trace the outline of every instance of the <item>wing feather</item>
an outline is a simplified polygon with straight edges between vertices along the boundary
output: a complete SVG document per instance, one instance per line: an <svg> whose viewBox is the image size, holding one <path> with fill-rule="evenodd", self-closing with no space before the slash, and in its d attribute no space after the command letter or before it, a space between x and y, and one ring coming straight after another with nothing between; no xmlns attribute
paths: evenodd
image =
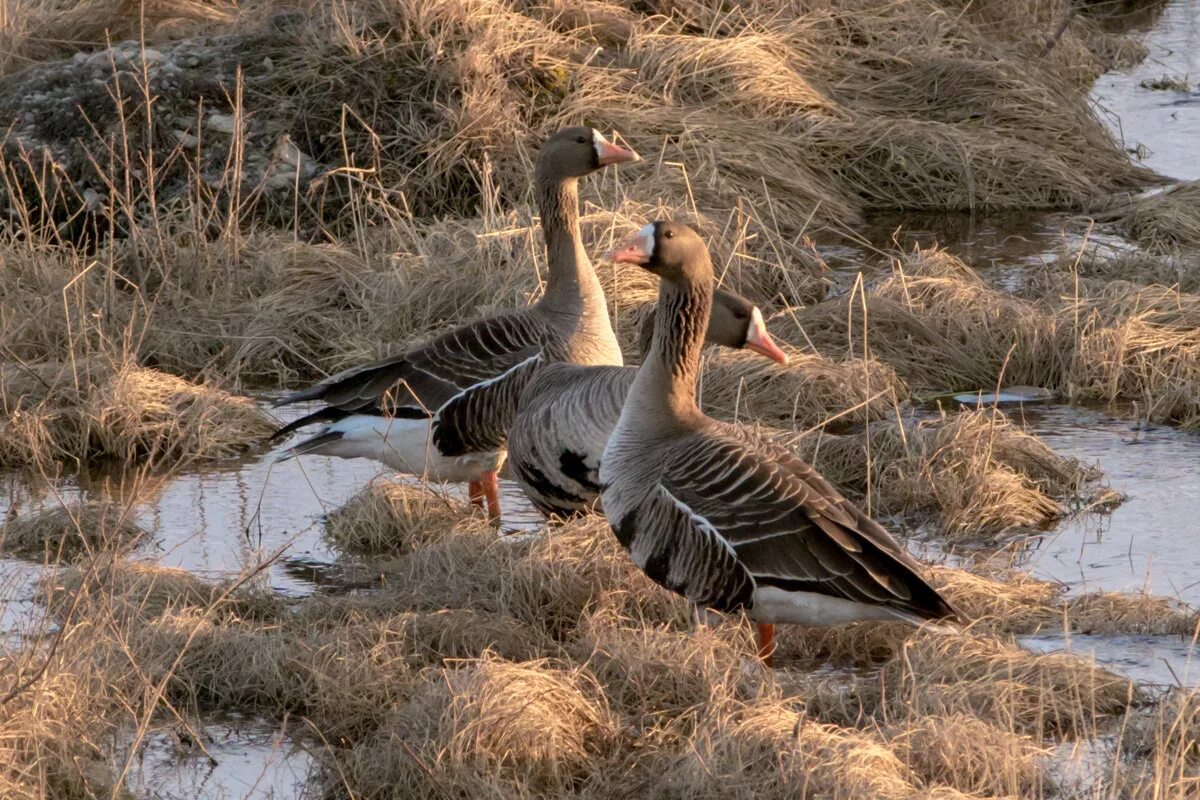
<svg viewBox="0 0 1200 800"><path fill-rule="evenodd" d="M883 604L923 618L937 619L956 616L955 612L919 575L916 562L880 526L847 501L813 469L788 451L782 454L769 447L754 447L741 432L734 435L709 429L683 439L674 446L661 480L661 491L688 513L693 537L722 540L735 552L738 563L757 585L769 585L792 591L813 592L857 602Z"/></svg>

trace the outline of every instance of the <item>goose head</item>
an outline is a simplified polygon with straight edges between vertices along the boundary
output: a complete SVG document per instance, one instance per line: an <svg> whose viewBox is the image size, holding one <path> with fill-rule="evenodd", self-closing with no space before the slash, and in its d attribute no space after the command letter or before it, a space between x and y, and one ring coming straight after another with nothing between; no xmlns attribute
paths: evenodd
<svg viewBox="0 0 1200 800"><path fill-rule="evenodd" d="M781 364L787 364L787 355L774 341L768 332L760 309L748 299L734 292L718 288L714 292L712 309L705 337L707 343L735 349L747 349ZM639 338L640 351L644 354L648 352L654 328L654 316L653 312L644 319Z"/></svg>
<svg viewBox="0 0 1200 800"><path fill-rule="evenodd" d="M558 178L581 178L606 166L641 160L640 156L632 150L614 144L596 129L581 126L561 129L546 140L538 156L538 172Z"/></svg>

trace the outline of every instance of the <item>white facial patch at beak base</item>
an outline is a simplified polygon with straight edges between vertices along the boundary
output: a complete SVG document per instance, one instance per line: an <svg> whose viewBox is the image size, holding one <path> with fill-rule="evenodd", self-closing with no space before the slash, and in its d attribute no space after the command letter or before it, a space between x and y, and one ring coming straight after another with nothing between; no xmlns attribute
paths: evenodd
<svg viewBox="0 0 1200 800"><path fill-rule="evenodd" d="M648 223L639 230L637 236L644 244L644 252L648 262L654 255L656 245L655 228L655 223Z"/></svg>
<svg viewBox="0 0 1200 800"><path fill-rule="evenodd" d="M633 150L615 145L606 138L597 129L592 129L593 146L595 151L597 163L601 166L606 166L623 163L640 161L641 157Z"/></svg>

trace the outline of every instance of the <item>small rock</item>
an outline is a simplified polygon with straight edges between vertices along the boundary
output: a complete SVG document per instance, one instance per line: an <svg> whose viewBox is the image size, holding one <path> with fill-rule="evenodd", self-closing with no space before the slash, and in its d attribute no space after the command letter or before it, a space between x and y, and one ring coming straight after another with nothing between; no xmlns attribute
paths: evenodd
<svg viewBox="0 0 1200 800"><path fill-rule="evenodd" d="M262 66L268 73L273 72L274 66L272 59L269 57L265 57L262 62Z"/></svg>
<svg viewBox="0 0 1200 800"><path fill-rule="evenodd" d="M295 145L287 135L279 137L273 152L273 157L280 165L284 165L292 171L297 172L304 176L308 176L316 172L316 163L314 159Z"/></svg>
<svg viewBox="0 0 1200 800"><path fill-rule="evenodd" d="M207 118L205 125L206 128L215 132L231 135L233 135L237 129L237 120L234 115L214 114Z"/></svg>
<svg viewBox="0 0 1200 800"><path fill-rule="evenodd" d="M104 196L91 187L84 190L83 195L84 203L87 210L92 211L99 207L104 200Z"/></svg>
<svg viewBox="0 0 1200 800"><path fill-rule="evenodd" d="M294 187L297 181L297 173L293 170L287 168L278 170L268 178L265 183L267 188L273 190L279 190Z"/></svg>
<svg viewBox="0 0 1200 800"><path fill-rule="evenodd" d="M198 138L192 134L181 130L172 130L171 134L182 147L190 149L196 147L199 143Z"/></svg>

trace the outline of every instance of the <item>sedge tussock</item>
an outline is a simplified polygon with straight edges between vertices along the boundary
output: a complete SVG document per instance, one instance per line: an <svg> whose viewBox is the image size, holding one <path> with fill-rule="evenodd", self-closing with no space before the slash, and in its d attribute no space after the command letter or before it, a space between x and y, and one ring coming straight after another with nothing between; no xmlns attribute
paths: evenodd
<svg viewBox="0 0 1200 800"><path fill-rule="evenodd" d="M1104 401L1131 400L1138 403L1140 413L1150 422L1167 422L1186 428L1200 427L1200 333L1197 329L1162 325L1136 317L1085 334L1080 341L1078 358L1081 365L1076 386L1080 395Z"/></svg>
<svg viewBox="0 0 1200 800"><path fill-rule="evenodd" d="M899 257L891 273L860 292L826 301L775 319L772 329L786 340L809 341L824 355L872 357L892 367L914 392L991 390L1000 385L1057 386L1066 368L1064 349L1054 317L1034 303L987 285L971 268L942 249L918 249Z"/></svg>
<svg viewBox="0 0 1200 800"><path fill-rule="evenodd" d="M832 427L843 426L883 417L908 398L908 389L891 368L877 361L853 358L837 361L784 345L790 361L785 365L774 364L753 353L714 348L705 362L700 402L706 413L725 419L751 418L770 424L788 424L801 429L834 421Z"/></svg>
<svg viewBox="0 0 1200 800"><path fill-rule="evenodd" d="M842 490L867 502L874 514L933 519L939 536L951 540L994 538L1004 532L1043 525L1065 513L1065 502L1088 490L1098 475L1079 461L1056 454L1039 439L1019 429L1000 411L978 410L911 422L876 421L860 432L841 434L810 433L802 436L776 431L768 434L793 448Z"/></svg>
<svg viewBox="0 0 1200 800"><path fill-rule="evenodd" d="M1192 796L1200 785L1200 706L1195 691L1190 689L1172 689L1159 699L1153 708L1132 717L1121 736L1122 754L1126 762L1119 780L1125 796L1133 800L1148 800L1152 798Z"/></svg>
<svg viewBox="0 0 1200 800"><path fill-rule="evenodd" d="M87 659L96 632L85 626L64 631L58 654L49 663L37 682L0 705L0 796L17 800L43 800L48 797L79 800L101 797L126 799L130 796L118 785L108 758L107 743L116 730L118 715L113 713L111 676ZM22 653L0 655L0 686L13 687L29 680L49 655L44 648L32 648Z"/></svg>
<svg viewBox="0 0 1200 800"><path fill-rule="evenodd" d="M399 555L436 540L461 524L471 525L472 512L469 508L446 493L422 486L416 486L378 478L361 490L342 506L328 514L325 521L325 535L336 546L349 553L372 555Z"/></svg>
<svg viewBox="0 0 1200 800"><path fill-rule="evenodd" d="M1182 246L1200 247L1200 182L1190 181L1177 184L1162 190L1120 199L1089 215L1098 222L1112 224L1153 252L1171 252Z"/></svg>
<svg viewBox="0 0 1200 800"><path fill-rule="evenodd" d="M1097 726L1126 712L1141 696L1133 681L1066 653L1034 654L1001 637L924 634L909 638L904 648L882 666L877 681L863 689L858 699L876 704L885 718L895 713L940 714L964 712L1022 734L1053 736L1086 736Z"/></svg>
<svg viewBox="0 0 1200 800"><path fill-rule="evenodd" d="M230 394L216 387L191 383L181 378L131 364L110 364L97 361L81 363L8 364L1 374L5 418L0 425L0 462L7 466L44 466L57 460L78 463L99 459L125 464L148 462L170 466L197 460L222 458L241 452L271 432L274 423L252 400Z"/></svg>
<svg viewBox="0 0 1200 800"><path fill-rule="evenodd" d="M1050 749L1038 745L1031 737L1018 734L965 713L951 713L944 716L917 716L890 725L883 732L883 736L898 758L927 784L943 784L969 794L1022 797L1038 796L1043 788L1043 766Z"/></svg>
<svg viewBox="0 0 1200 800"><path fill-rule="evenodd" d="M754 652L748 625L724 622L685 630L622 618L608 609L592 614L583 622L581 634L573 650L595 675L613 708L631 725L641 728L663 725L677 735L686 735L698 724L697 714L770 693L769 684L749 659ZM651 730L650 735L662 735Z"/></svg>
<svg viewBox="0 0 1200 800"><path fill-rule="evenodd" d="M227 586L208 582L185 570L148 562L131 561L109 554L100 554L67 567L42 586L42 597L51 611L60 616L77 606L100 608L113 619L132 621L155 619L183 609L204 610L208 615L220 618L265 620L273 618L281 612L282 602L274 594L241 587L229 592Z"/></svg>
<svg viewBox="0 0 1200 800"><path fill-rule="evenodd" d="M723 710L712 718L702 720L689 747L661 779L676 796L706 798L758 798L825 797L849 800L862 797L883 798L909 798L915 793L915 777L884 742L868 733L811 720L786 701L775 699L750 703L731 712Z"/></svg>
<svg viewBox="0 0 1200 800"><path fill-rule="evenodd" d="M497 796L498 790L484 791L483 786L505 787L504 796L524 796L530 792L549 797L564 791L615 744L618 734L616 720L594 682L583 669L558 667L542 660L517 664L490 656L433 671L410 701L398 708L373 736L349 750L331 755L337 761L332 773L341 776L352 797L392 797L396 786L423 795L439 795L454 788L473 796Z"/></svg>
<svg viewBox="0 0 1200 800"><path fill-rule="evenodd" d="M125 550L137 542L146 534L135 521L129 508L112 502L90 501L71 505L62 505L30 514L7 518L0 530L0 551L50 563L74 558L81 555L98 553L103 550Z"/></svg>

